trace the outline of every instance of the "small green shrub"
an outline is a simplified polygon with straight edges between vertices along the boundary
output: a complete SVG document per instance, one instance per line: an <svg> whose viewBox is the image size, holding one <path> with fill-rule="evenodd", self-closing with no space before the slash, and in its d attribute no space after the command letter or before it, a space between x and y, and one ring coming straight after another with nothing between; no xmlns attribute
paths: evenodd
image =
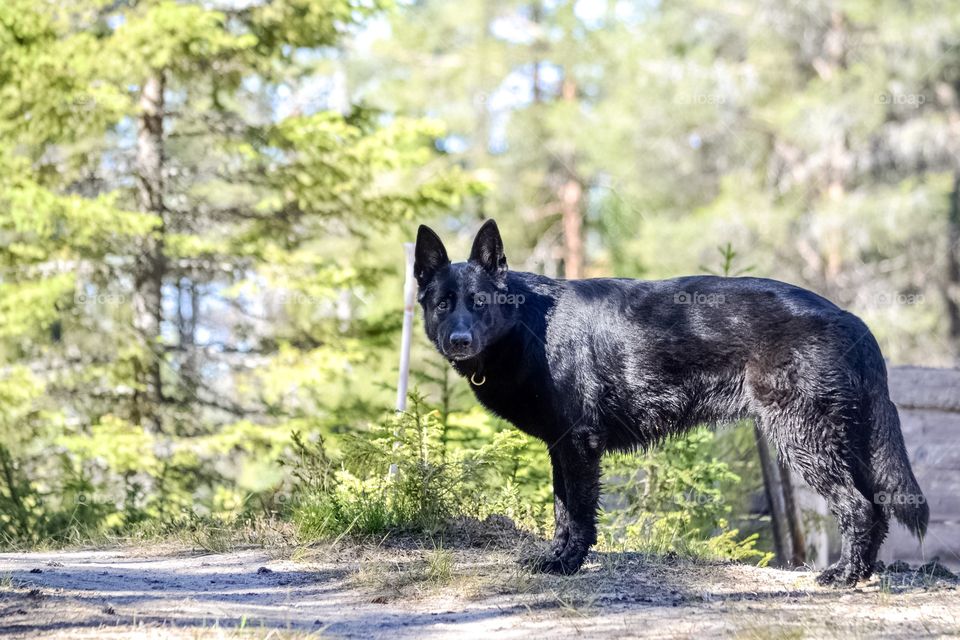
<svg viewBox="0 0 960 640"><path fill-rule="evenodd" d="M645 551L658 554L673 553L697 557L755 561L765 565L773 556L756 549L757 534L739 540L739 530L729 528L728 518L731 508L728 497L735 494L740 478L731 471L727 463L714 457L712 450L715 435L702 427L682 437L668 440L654 450L641 454L611 456L606 462L606 502L611 508L603 514L603 542L607 547Z"/></svg>
<svg viewBox="0 0 960 640"><path fill-rule="evenodd" d="M531 451L528 439L514 429L492 429L485 414L474 411L459 416L456 439L451 438L450 412L430 407L419 394L413 393L409 411L391 415L343 438L340 454L332 458L321 438L307 439L300 433L292 435L293 453L285 461L297 483L291 516L301 543L349 535L382 535L392 531L435 535L456 515L482 519L493 514L506 515L522 526L546 534L553 504L548 479L539 477L532 481L522 475L525 470L546 464L546 452ZM605 510L601 524L602 548L667 554L672 552L690 556L768 562L771 555L756 549L757 535L739 539L739 531L729 527L730 496L735 495L740 481L726 463L713 456L714 433L702 428L681 438L671 439L652 452L636 455L613 455L606 460ZM532 483L540 492L531 495Z"/></svg>
<svg viewBox="0 0 960 640"><path fill-rule="evenodd" d="M409 411L387 416L358 433L345 436L342 453L335 461L328 453L321 438L309 441L299 434L293 436L293 457L283 463L293 469L298 482L293 509L293 519L299 538L303 541L331 538L347 534L381 534L391 531L431 534L441 530L453 516L469 516L481 519L493 513L512 510L519 511L519 495L509 475L510 462L519 457L518 449L525 445L522 437L513 430L498 431L486 444L473 448L448 448L443 441L444 425L439 411L428 406L419 394L413 393Z"/></svg>

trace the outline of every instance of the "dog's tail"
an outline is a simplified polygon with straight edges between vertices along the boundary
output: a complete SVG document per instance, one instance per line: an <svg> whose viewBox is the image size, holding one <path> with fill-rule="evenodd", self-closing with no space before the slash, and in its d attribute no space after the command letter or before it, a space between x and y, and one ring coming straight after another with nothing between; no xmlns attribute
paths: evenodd
<svg viewBox="0 0 960 640"><path fill-rule="evenodd" d="M906 527L917 537L922 539L926 531L929 518L929 507L913 473L907 454L901 430L897 409L888 396L885 384L882 392L874 395L872 410L874 425L871 441L871 459L875 492L874 501Z"/></svg>

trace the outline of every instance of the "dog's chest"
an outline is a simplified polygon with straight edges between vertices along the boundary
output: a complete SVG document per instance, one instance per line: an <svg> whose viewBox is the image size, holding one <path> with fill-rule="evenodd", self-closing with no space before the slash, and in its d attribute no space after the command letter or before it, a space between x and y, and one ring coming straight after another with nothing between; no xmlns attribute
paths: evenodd
<svg viewBox="0 0 960 640"><path fill-rule="evenodd" d="M476 397L487 409L515 426L522 431L532 436L543 439L549 439L556 423L553 407L546 391L528 383L519 383L515 380L505 379L498 379L488 375L479 386L471 381L471 387Z"/></svg>

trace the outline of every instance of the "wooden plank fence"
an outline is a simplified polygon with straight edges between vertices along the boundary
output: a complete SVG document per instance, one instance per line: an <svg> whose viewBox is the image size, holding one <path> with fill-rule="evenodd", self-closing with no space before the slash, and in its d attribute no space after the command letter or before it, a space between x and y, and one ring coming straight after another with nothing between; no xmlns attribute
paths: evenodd
<svg viewBox="0 0 960 640"><path fill-rule="evenodd" d="M913 563L938 557L945 565L960 569L960 369L937 369L914 367L892 367L889 372L891 397L898 407L906 446L915 474L929 504L931 519L927 535L922 546L900 525L894 526L881 551L881 559L885 561L902 560Z"/></svg>

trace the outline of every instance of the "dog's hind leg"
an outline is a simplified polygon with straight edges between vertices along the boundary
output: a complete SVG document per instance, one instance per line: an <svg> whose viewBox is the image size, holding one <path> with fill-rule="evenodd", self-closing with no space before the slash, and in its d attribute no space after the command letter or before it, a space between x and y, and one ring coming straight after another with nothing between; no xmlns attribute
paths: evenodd
<svg viewBox="0 0 960 640"><path fill-rule="evenodd" d="M817 581L820 585L852 586L872 573L877 551L885 533L885 520L877 521L876 507L856 480L857 454L853 452L846 430L848 425L837 425L822 417L816 426L794 424L799 429L784 429L782 424L775 427L774 438L782 455L793 469L797 471L810 486L826 500L837 521L841 536L841 556L835 564L827 568L818 576Z"/></svg>
<svg viewBox="0 0 960 640"><path fill-rule="evenodd" d="M848 587L871 574L885 521L877 521L871 485L865 472L870 466L868 439L870 431L864 412L861 390L856 383L857 376L838 364L832 345L811 344L801 358L793 350L773 349L748 368L747 382L754 414L762 430L775 442L782 457L792 469L798 472L807 484L826 500L837 521L841 536L841 554L837 563L825 569L818 577L818 583Z"/></svg>
<svg viewBox="0 0 960 640"><path fill-rule="evenodd" d="M877 559L881 545L885 539L889 529L889 517L881 505L874 505L874 518L871 530L871 538L866 560L869 568L876 571Z"/></svg>
<svg viewBox="0 0 960 640"><path fill-rule="evenodd" d="M841 556L837 563L825 569L817 578L817 582L822 585L843 586L853 586L860 580L869 577L872 572L876 553L874 549L875 531L874 509L872 504L856 487L845 482L828 488L820 493L827 499L830 508L837 520L841 535Z"/></svg>

